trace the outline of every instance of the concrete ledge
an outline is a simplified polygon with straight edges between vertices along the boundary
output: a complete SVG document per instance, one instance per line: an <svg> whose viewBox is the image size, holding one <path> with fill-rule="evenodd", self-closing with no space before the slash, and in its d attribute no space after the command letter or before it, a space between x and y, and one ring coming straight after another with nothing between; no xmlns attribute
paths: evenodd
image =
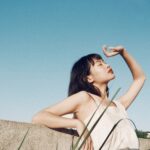
<svg viewBox="0 0 150 150"><path fill-rule="evenodd" d="M147 139L139 138L140 142L140 150L150 150L150 139Z"/></svg>
<svg viewBox="0 0 150 150"><path fill-rule="evenodd" d="M28 130L28 132L28 133L22 145L21 150L71 150L71 146L77 141L78 137L76 130L70 129L63 129L65 128L56 129L48 128L42 125L37 125L29 123L20 122L4 120L0 120L0 150L18 150L19 147L24 137ZM141 139L140 137L140 144L141 146L140 150L150 150L150 139Z"/></svg>
<svg viewBox="0 0 150 150"><path fill-rule="evenodd" d="M0 120L0 150L18 150L18 148L26 133L29 128L30 128L26 137L22 145L21 150L70 150L73 141L73 145L77 140L77 132L74 131L76 130L62 129L51 129L46 127L42 125L37 125L28 123L18 122L14 121Z"/></svg>

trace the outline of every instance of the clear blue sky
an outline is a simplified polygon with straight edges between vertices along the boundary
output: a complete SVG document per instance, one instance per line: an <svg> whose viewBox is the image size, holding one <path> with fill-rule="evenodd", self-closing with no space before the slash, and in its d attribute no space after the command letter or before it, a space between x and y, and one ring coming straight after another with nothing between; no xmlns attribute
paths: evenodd
<svg viewBox="0 0 150 150"><path fill-rule="evenodd" d="M119 87L122 88L117 97L125 92L129 87L132 82L132 76L127 66L121 57L118 56L107 58L103 55L101 47L104 43L113 46L119 44L124 45L128 51L137 61L141 66L147 76L147 79L144 86L139 94L128 110L129 117L134 121L138 129L143 130L150 130L150 120L148 114L150 114L150 102L149 89L150 83L149 79L150 71L150 63L149 59L150 53L150 16L149 18L150 10L150 0L101 0L87 1L79 0L74 1L72 0L27 0L23 1L17 0L7 0L5 1L0 1L0 119L30 122L33 115L41 109L57 103L67 97L67 93L70 75L70 71L73 64L77 59L84 55L91 53L100 53L104 58L112 67L116 75L116 79L110 82L110 98Z"/></svg>

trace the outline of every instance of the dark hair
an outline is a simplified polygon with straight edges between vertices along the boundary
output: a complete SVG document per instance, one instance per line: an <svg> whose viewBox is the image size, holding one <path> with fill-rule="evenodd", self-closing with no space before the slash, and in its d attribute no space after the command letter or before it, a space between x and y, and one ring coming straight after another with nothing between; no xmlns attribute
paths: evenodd
<svg viewBox="0 0 150 150"><path fill-rule="evenodd" d="M82 57L74 63L74 64L71 71L70 77L70 81L68 91L68 96L72 96L71 95L76 93L80 91L86 91L92 93L96 95L101 96L101 94L100 90L91 83L90 84L87 80L87 75L91 74L90 73L90 70L91 64L94 65L94 59L93 61L94 57L96 59L100 59L104 60L103 59L99 54L93 53L94 54L89 54ZM109 96L109 89L107 85L106 92L107 92L107 96Z"/></svg>

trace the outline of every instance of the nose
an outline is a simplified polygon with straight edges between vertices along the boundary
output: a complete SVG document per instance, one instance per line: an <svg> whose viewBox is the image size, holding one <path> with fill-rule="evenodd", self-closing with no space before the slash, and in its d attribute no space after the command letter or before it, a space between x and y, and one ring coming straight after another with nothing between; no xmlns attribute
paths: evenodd
<svg viewBox="0 0 150 150"><path fill-rule="evenodd" d="M106 68L111 68L111 66L107 63L102 63L104 64Z"/></svg>

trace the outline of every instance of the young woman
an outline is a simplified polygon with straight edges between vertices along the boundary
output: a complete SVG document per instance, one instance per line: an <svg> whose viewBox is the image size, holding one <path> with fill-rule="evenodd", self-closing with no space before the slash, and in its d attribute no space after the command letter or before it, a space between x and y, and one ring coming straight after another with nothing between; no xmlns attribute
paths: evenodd
<svg viewBox="0 0 150 150"><path fill-rule="evenodd" d="M106 107L110 101L109 96L109 92L108 83L116 77L112 69L103 59L99 54L89 54L84 56L74 63L71 73L69 88L68 93L68 97L59 103L52 106L46 108L38 112L32 119L32 123L38 124L42 124L48 127L53 128L76 128L80 136L86 124L97 107L99 103L101 105L96 112L85 133L83 137L85 137L91 127L102 112ZM89 137L86 141L82 148L85 150L98 150L103 143L113 126L119 119L123 118L127 118L127 113L126 111L135 99L142 87L146 78L144 73L141 68L135 60L127 51L124 47L121 46L111 47L111 51L107 51L107 49L104 45L103 50L104 54L108 57L119 55L124 59L128 66L132 74L133 80L127 92L116 100L113 101L106 111L104 115L91 133ZM139 149L138 144L138 139L136 135L135 131L129 120L124 120L120 122L116 128L112 133L105 143L102 149L105 150L109 149L114 150L129 148L130 149ZM73 118L65 118L61 116L71 113L75 114Z"/></svg>

